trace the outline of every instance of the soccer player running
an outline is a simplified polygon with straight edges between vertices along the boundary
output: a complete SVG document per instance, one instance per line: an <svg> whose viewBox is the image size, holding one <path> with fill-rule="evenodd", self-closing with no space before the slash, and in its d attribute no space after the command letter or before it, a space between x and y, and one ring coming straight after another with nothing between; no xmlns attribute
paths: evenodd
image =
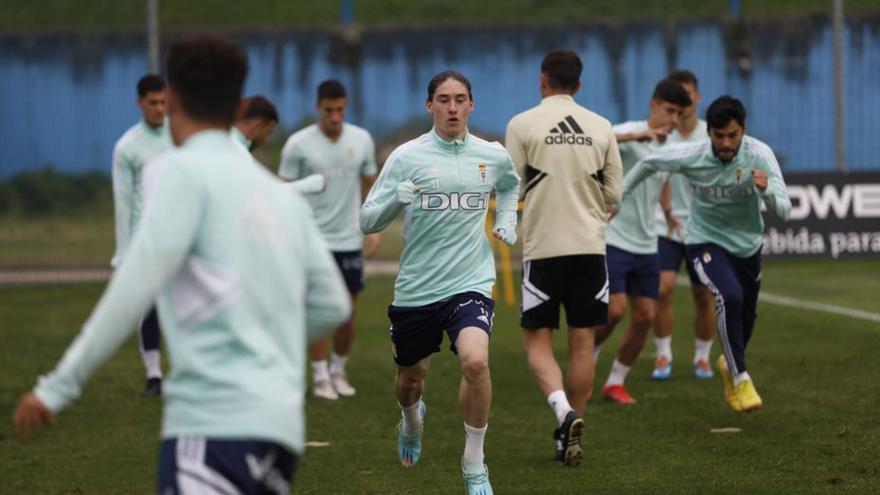
<svg viewBox="0 0 880 495"><path fill-rule="evenodd" d="M312 208L320 230L329 246L346 282L353 306L359 292L364 288L363 257L373 257L378 250L380 241L379 233L363 236L357 223L362 199L375 181L377 171L374 142L366 130L346 122L347 98L344 86L337 80L327 80L318 85L317 98L318 122L291 135L283 147L278 175L284 180L293 181L294 188L314 182L320 186L313 190L301 189ZM353 317L337 330L333 337L333 347L328 367L327 356L327 339L318 340L309 350L313 381L313 395L334 401L341 396L354 396L357 390L349 383L346 367L355 333L355 322Z"/></svg>
<svg viewBox="0 0 880 495"><path fill-rule="evenodd" d="M461 465L469 494L491 495L492 491L484 461L483 446L492 394L488 360L489 341L494 315L491 294L496 275L493 255L484 231L490 192L496 190L496 217L493 236L512 246L515 242L519 179L508 154L500 144L488 142L469 133L467 123L474 104L469 79L455 71L443 71L432 78L428 86L427 110L433 115L433 130L396 148L388 158L361 211L360 224L364 233L379 232L404 213L403 251L392 305L388 308L394 359L397 366L395 392L403 416L398 425L398 454L403 466L413 466L419 461L426 408L422 392L432 353L439 352L444 330L449 336L451 350L458 355L463 376L460 383L459 402L464 417L465 447Z"/></svg>
<svg viewBox="0 0 880 495"><path fill-rule="evenodd" d="M514 117L507 126L506 146L519 172L525 176L523 225L524 259L521 326L524 330L524 346L530 370L556 416L558 428L553 432L557 443L556 458L566 465L577 465L582 457L581 438L585 405L591 393L594 374L593 347L594 334L607 320L608 285L605 264L606 205L619 202L623 175L620 155L610 122L576 103L572 97L581 87L582 62L575 52L559 49L548 52L541 63L540 89L543 99L539 105ZM565 379L553 353L553 331L559 327L560 304L565 308L568 331L569 366Z"/></svg>
<svg viewBox="0 0 880 495"><path fill-rule="evenodd" d="M721 96L707 108L706 119L710 140L694 144L686 143L673 145L658 151L639 162L625 178L624 202L657 172L675 172L683 174L691 183L694 195L685 241L688 256L694 265L702 283L707 286L714 296L717 309L717 330L723 353L717 360L717 366L722 377L726 402L733 411L749 412L761 408L762 401L746 368L745 351L754 329L761 276L761 252L764 223L761 213L761 202L783 222L790 216L791 205L777 160L768 145L746 134L746 110L739 100L730 96Z"/></svg>
<svg viewBox="0 0 880 495"><path fill-rule="evenodd" d="M127 254L132 238L141 219L143 207L143 178L149 163L173 146L166 120L166 83L159 75L147 74L137 82L138 106L142 115L142 120L127 130L116 143L113 154L112 177L115 218L116 248L110 265L116 269ZM146 371L146 386L140 395L149 396L161 396L162 369L161 365L159 322L154 308L149 308L139 327L139 348Z"/></svg>
<svg viewBox="0 0 880 495"><path fill-rule="evenodd" d="M277 126L279 118L276 107L263 95L255 95L242 100L243 109L241 116L232 127L231 132L235 142L241 145L242 149L251 152L266 143L269 137Z"/></svg>
<svg viewBox="0 0 880 495"><path fill-rule="evenodd" d="M29 429L51 423L57 413L80 397L87 378L126 341L132 325L156 299L172 363L165 390L158 493L289 493L293 473L304 446L305 355L307 344L348 319L351 305L342 279L303 199L285 190L273 176L241 154L229 134L247 70L246 54L234 44L219 38L199 38L175 43L168 51L168 102L171 132L177 148L161 158L162 173L149 195L147 211L122 263L118 267L98 305L54 371L40 378L35 390L22 398L12 420L21 438Z"/></svg>
<svg viewBox="0 0 880 495"><path fill-rule="evenodd" d="M695 311L694 325L695 347L692 364L695 376L701 379L712 378L713 372L709 363L715 317L712 295L706 286L701 283L692 264L686 254L684 240L692 196L687 178L680 174L671 174L661 194L669 197L668 201L660 201L672 211L666 211L658 204L656 218L656 229L660 270L660 281L656 313L654 323L656 357L655 366L651 376L656 380L668 380L671 375L673 357L671 344L674 322L673 295L677 273L684 261L690 279ZM678 70L670 74L668 78L681 84L692 100L692 104L684 108L674 132L668 135L667 143L695 143L709 139L705 121L698 117L697 108L701 99L696 76L689 70ZM666 221L668 215L671 222Z"/></svg>
<svg viewBox="0 0 880 495"><path fill-rule="evenodd" d="M624 385L625 379L641 350L654 319L659 283L659 268L657 256L657 237L655 231L655 211L666 176L658 175L640 186L636 191L621 200L618 211L609 222L606 232L607 262L610 290L607 324L596 332L596 357L601 346L624 316L629 302L631 309L630 322L603 388L603 397L616 403L629 404L636 403ZM665 78L656 85L649 104L649 115L647 121L634 121L616 125L613 128L618 141L625 175L629 172L637 161L662 146L675 127L684 109L692 104L689 94L678 82Z"/></svg>

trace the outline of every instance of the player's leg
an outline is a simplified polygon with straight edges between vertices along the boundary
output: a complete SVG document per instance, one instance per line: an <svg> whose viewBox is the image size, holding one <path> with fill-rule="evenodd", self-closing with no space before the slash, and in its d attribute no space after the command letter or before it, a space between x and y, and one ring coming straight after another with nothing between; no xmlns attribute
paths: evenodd
<svg viewBox="0 0 880 495"><path fill-rule="evenodd" d="M326 337L313 342L309 347L308 352L312 373L312 392L315 397L330 400L335 400L339 397L331 382L327 358L328 346L328 340Z"/></svg>
<svg viewBox="0 0 880 495"><path fill-rule="evenodd" d="M752 335L757 314L757 304L760 287L761 271L761 254L760 250L752 256L744 259L734 258L738 279L743 291L743 300L741 317L743 330L743 352L744 354ZM754 381L746 370L733 378L736 394L743 412L753 411L762 408L763 402L754 385Z"/></svg>
<svg viewBox="0 0 880 495"><path fill-rule="evenodd" d="M715 326L715 308L714 301L711 291L699 281L695 272L691 279L691 290L694 303L695 316L694 320L695 346L693 360L694 372L696 377L702 379L712 378L714 374L710 365L710 356Z"/></svg>
<svg viewBox="0 0 880 495"><path fill-rule="evenodd" d="M624 317L627 307L627 280L635 259L632 254L610 245L606 248L607 275L609 287L609 298L606 324L597 329L594 338L594 362L598 362L601 347L614 330L616 326Z"/></svg>
<svg viewBox="0 0 880 495"><path fill-rule="evenodd" d="M401 419L397 426L398 437L397 448L399 458L402 464L407 467L414 466L419 460L421 452L421 437L423 432L426 407L423 399L424 381L430 362L431 353L439 352L442 339L442 323L441 312L444 302L417 307L405 307L389 306L388 315L391 322L391 336L393 356L397 369L395 380L395 395L401 411Z"/></svg>
<svg viewBox="0 0 880 495"><path fill-rule="evenodd" d="M660 269L660 282L658 292L656 315L654 325L656 358L652 378L659 380L667 380L671 375L672 354L671 343L674 321L674 311L673 296L677 273L685 256L683 244L671 240L661 235L658 239L658 254Z"/></svg>
<svg viewBox="0 0 880 495"><path fill-rule="evenodd" d="M350 320L340 327L333 336L333 350L330 355L329 368L330 381L334 390L341 396L353 396L356 392L355 388L349 383L346 367L351 347L356 333L354 309ZM364 288L363 258L360 250L348 252L333 252L334 256L340 268L350 294L353 308L356 302L358 293Z"/></svg>
<svg viewBox="0 0 880 495"><path fill-rule="evenodd" d="M658 258L655 253L648 255L633 255L631 268L627 278L627 292L629 296L631 308L629 325L618 350L617 357L603 387L603 394L607 399L618 403L627 404L635 403L625 386L625 379L643 347L649 331L655 318L657 296L659 285L659 271Z"/></svg>
<svg viewBox="0 0 880 495"><path fill-rule="evenodd" d="M161 383L163 375L161 369L160 334L160 327L157 313L155 305L142 320L139 330L139 348L145 368L146 374L146 385L144 389L141 393L142 396L157 396L161 395Z"/></svg>
<svg viewBox="0 0 880 495"><path fill-rule="evenodd" d="M694 264L695 269L702 283L708 287L715 297L717 316L716 326L723 353L717 362L725 387L725 398L730 407L736 411L742 411L736 392L737 385L748 377L745 366L743 324L742 319L743 294L734 265L734 261L727 251L714 244L702 244L688 247L688 253Z"/></svg>

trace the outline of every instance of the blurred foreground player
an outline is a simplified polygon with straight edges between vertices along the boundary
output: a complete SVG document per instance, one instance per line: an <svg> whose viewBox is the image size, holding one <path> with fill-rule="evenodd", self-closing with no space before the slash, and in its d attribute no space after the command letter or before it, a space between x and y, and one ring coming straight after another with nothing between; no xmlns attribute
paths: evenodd
<svg viewBox="0 0 880 495"><path fill-rule="evenodd" d="M15 430L22 438L28 429L54 422L54 415L78 398L89 375L127 339L130 327L156 299L172 366L165 386L162 437L159 464L159 493L289 493L292 476L304 446L305 357L307 344L348 319L351 307L345 286L303 200L285 190L278 181L239 152L229 133L247 71L247 57L240 48L220 38L198 38L173 44L168 53L169 112L172 137L179 148L167 154L157 165L164 167L154 190L149 192L147 213L126 255L89 320L53 372L40 378L35 390L23 397L13 417Z"/></svg>

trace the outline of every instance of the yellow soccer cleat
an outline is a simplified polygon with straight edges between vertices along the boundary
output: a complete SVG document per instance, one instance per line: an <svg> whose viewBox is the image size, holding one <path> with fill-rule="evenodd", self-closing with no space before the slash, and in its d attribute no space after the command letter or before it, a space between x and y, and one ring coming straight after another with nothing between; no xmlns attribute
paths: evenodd
<svg viewBox="0 0 880 495"><path fill-rule="evenodd" d="M756 411L762 407L762 399L758 394L751 380L745 380L735 387L735 396L741 411L746 412Z"/></svg>
<svg viewBox="0 0 880 495"><path fill-rule="evenodd" d="M722 353L717 360L716 364L724 386L724 392L725 400L731 409L737 412L742 412L739 401L734 389L732 376L729 371L727 365L724 355Z"/></svg>

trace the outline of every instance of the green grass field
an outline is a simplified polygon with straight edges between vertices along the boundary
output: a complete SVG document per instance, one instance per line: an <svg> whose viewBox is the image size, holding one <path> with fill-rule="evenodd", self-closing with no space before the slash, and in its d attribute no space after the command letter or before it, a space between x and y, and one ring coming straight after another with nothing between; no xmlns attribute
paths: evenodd
<svg viewBox="0 0 880 495"><path fill-rule="evenodd" d="M671 382L654 384L650 379L651 344L631 372L628 384L640 403L629 408L592 400L586 412L585 460L581 466L569 470L551 461L553 417L529 376L521 351L516 308L499 305L492 343L491 364L495 394L485 452L496 493L736 493L877 493L880 489L880 465L875 461L880 432L877 401L880 396L880 324L762 303L755 336L749 349L750 370L765 401L765 409L746 417L730 412L722 402L720 380L696 381L689 373L692 336L681 330L674 341L677 363ZM52 368L101 294L100 283L65 286L0 288L0 417L0 465L4 466L0 493L149 493L154 492L160 416L160 402L137 396L144 380L134 338L94 375L81 401L59 416L57 425L20 443L14 439L8 419L18 397L33 385L36 376ZM294 482L296 493L459 493L463 487L457 462L464 442L456 398L458 363L447 351L435 357L427 385L428 416L422 461L415 469L404 469L396 461L394 427L398 414L391 385L394 370L388 342L385 309L391 297L392 279L373 277L359 302L359 335L349 369L359 393L355 398L333 402L308 400L308 439L330 443L329 447L309 449ZM851 306L877 311L879 306L861 293L875 286L880 260L825 262L768 263L764 272L765 286L783 295L827 302L856 302ZM677 291L678 328L688 328L692 313L687 290ZM597 387L608 372L620 327L603 353L598 366ZM741 433L712 433L716 428L741 428ZM810 279L826 289L814 294Z"/></svg>
<svg viewBox="0 0 880 495"><path fill-rule="evenodd" d="M729 0L624 0L613 2L594 0L518 0L451 3L439 0L354 0L356 21L369 26L388 25L436 24L438 20L445 23L554 22L586 21L605 18L618 19L721 17L729 12ZM340 21L340 0L315 1L261 0L257 2L231 2L220 0L160 0L160 24L164 27L297 27L330 26ZM0 8L5 13L0 19L0 29L20 30L56 28L116 29L143 25L144 5L143 0L44 0L38 1L0 0ZM829 13L831 8L828 0L749 0L742 2L742 12L748 16L757 16L799 13ZM878 12L877 3L870 0L847 0L846 5L847 13Z"/></svg>

